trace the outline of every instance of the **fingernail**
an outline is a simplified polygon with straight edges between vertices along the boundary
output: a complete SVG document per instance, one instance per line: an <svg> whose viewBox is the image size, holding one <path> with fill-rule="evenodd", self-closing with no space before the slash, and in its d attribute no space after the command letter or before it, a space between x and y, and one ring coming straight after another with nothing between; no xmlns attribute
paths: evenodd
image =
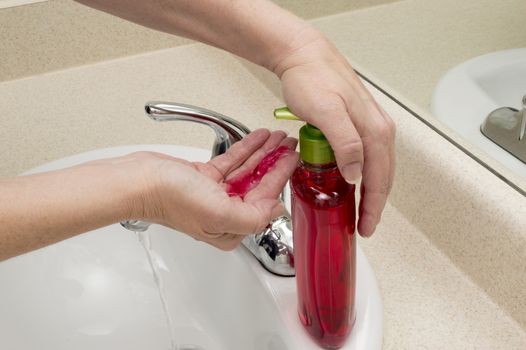
<svg viewBox="0 0 526 350"><path fill-rule="evenodd" d="M344 166L342 170L342 174L346 181L351 184L355 185L358 184L361 178L361 170L362 172L361 164L357 162L349 164L348 164Z"/></svg>
<svg viewBox="0 0 526 350"><path fill-rule="evenodd" d="M369 229L363 229L363 228L360 230L358 230L359 233L362 238L366 238L366 239L371 237L375 230L375 228Z"/></svg>
<svg viewBox="0 0 526 350"><path fill-rule="evenodd" d="M374 225L369 231L370 232L364 232L366 233L362 234L362 237L366 238L370 238L373 234L375 232L376 228Z"/></svg>
<svg viewBox="0 0 526 350"><path fill-rule="evenodd" d="M372 236L376 229L376 221L373 216L369 214L366 214L360 218L360 225L361 230L359 230L360 235L365 238L368 238Z"/></svg>

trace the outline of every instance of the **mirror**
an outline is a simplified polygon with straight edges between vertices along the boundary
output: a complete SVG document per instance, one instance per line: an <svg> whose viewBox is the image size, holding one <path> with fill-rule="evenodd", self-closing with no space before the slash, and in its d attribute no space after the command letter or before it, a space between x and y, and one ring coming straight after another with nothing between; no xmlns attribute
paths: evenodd
<svg viewBox="0 0 526 350"><path fill-rule="evenodd" d="M526 114L515 113L522 108L522 99L526 92L526 0L478 0L460 1L402 0L317 20L315 24L335 43L363 77L395 99L414 115L462 149L471 157L526 196ZM485 136L480 129L488 114L501 107L515 108L509 114L501 113L489 120L484 129L488 129ZM523 161L518 154L512 155L510 148L515 148L523 154ZM495 118L502 120L495 124Z"/></svg>

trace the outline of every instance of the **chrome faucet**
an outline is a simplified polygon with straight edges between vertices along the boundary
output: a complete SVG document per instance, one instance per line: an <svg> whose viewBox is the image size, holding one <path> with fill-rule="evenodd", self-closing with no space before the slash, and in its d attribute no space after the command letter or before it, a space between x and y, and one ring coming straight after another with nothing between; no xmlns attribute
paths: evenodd
<svg viewBox="0 0 526 350"><path fill-rule="evenodd" d="M203 124L212 128L216 135L212 150L212 158L225 152L235 143L250 133L249 129L241 123L231 118L216 112L202 108L189 105L164 102L150 102L145 105L146 115L156 121L188 121ZM248 236L241 242L260 262L268 271L281 276L295 276L293 251L292 228L290 214L286 213L270 222L263 232ZM134 220L120 222L122 226L132 231L141 232L148 230L150 223ZM285 198L282 192L281 199Z"/></svg>
<svg viewBox="0 0 526 350"><path fill-rule="evenodd" d="M526 94L522 99L522 109L518 110L510 107L501 107L491 112L485 119L480 128L483 135L526 164Z"/></svg>

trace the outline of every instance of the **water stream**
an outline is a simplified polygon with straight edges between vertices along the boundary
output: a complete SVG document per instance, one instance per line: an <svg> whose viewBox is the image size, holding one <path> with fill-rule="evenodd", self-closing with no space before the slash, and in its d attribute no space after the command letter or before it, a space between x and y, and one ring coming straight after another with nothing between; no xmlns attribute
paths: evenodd
<svg viewBox="0 0 526 350"><path fill-rule="evenodd" d="M153 251L150 236L146 230L142 232L136 232L139 241L143 247L145 252L157 286L163 309L169 329L170 339L170 350L180 350L179 346L176 345L175 338L173 321L170 315L168 304L163 281L160 270L166 267L163 261L157 257L156 253Z"/></svg>

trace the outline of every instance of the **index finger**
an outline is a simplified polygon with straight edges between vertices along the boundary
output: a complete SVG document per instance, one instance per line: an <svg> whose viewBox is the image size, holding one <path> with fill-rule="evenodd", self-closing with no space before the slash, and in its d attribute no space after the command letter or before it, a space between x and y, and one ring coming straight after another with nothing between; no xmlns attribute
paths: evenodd
<svg viewBox="0 0 526 350"><path fill-rule="evenodd" d="M243 164L250 156L264 145L272 133L267 129L257 129L238 142L235 143L223 154L211 159L208 164L214 167L219 173L221 178L225 178L232 170L237 168Z"/></svg>
<svg viewBox="0 0 526 350"><path fill-rule="evenodd" d="M296 139L288 137L281 142L279 146L285 146L289 149L283 158L279 159L272 169L266 174L256 186L247 193L244 199L247 202L252 202L263 199L277 199L289 179L297 166L298 158L299 157L298 153L294 151L297 143Z"/></svg>

